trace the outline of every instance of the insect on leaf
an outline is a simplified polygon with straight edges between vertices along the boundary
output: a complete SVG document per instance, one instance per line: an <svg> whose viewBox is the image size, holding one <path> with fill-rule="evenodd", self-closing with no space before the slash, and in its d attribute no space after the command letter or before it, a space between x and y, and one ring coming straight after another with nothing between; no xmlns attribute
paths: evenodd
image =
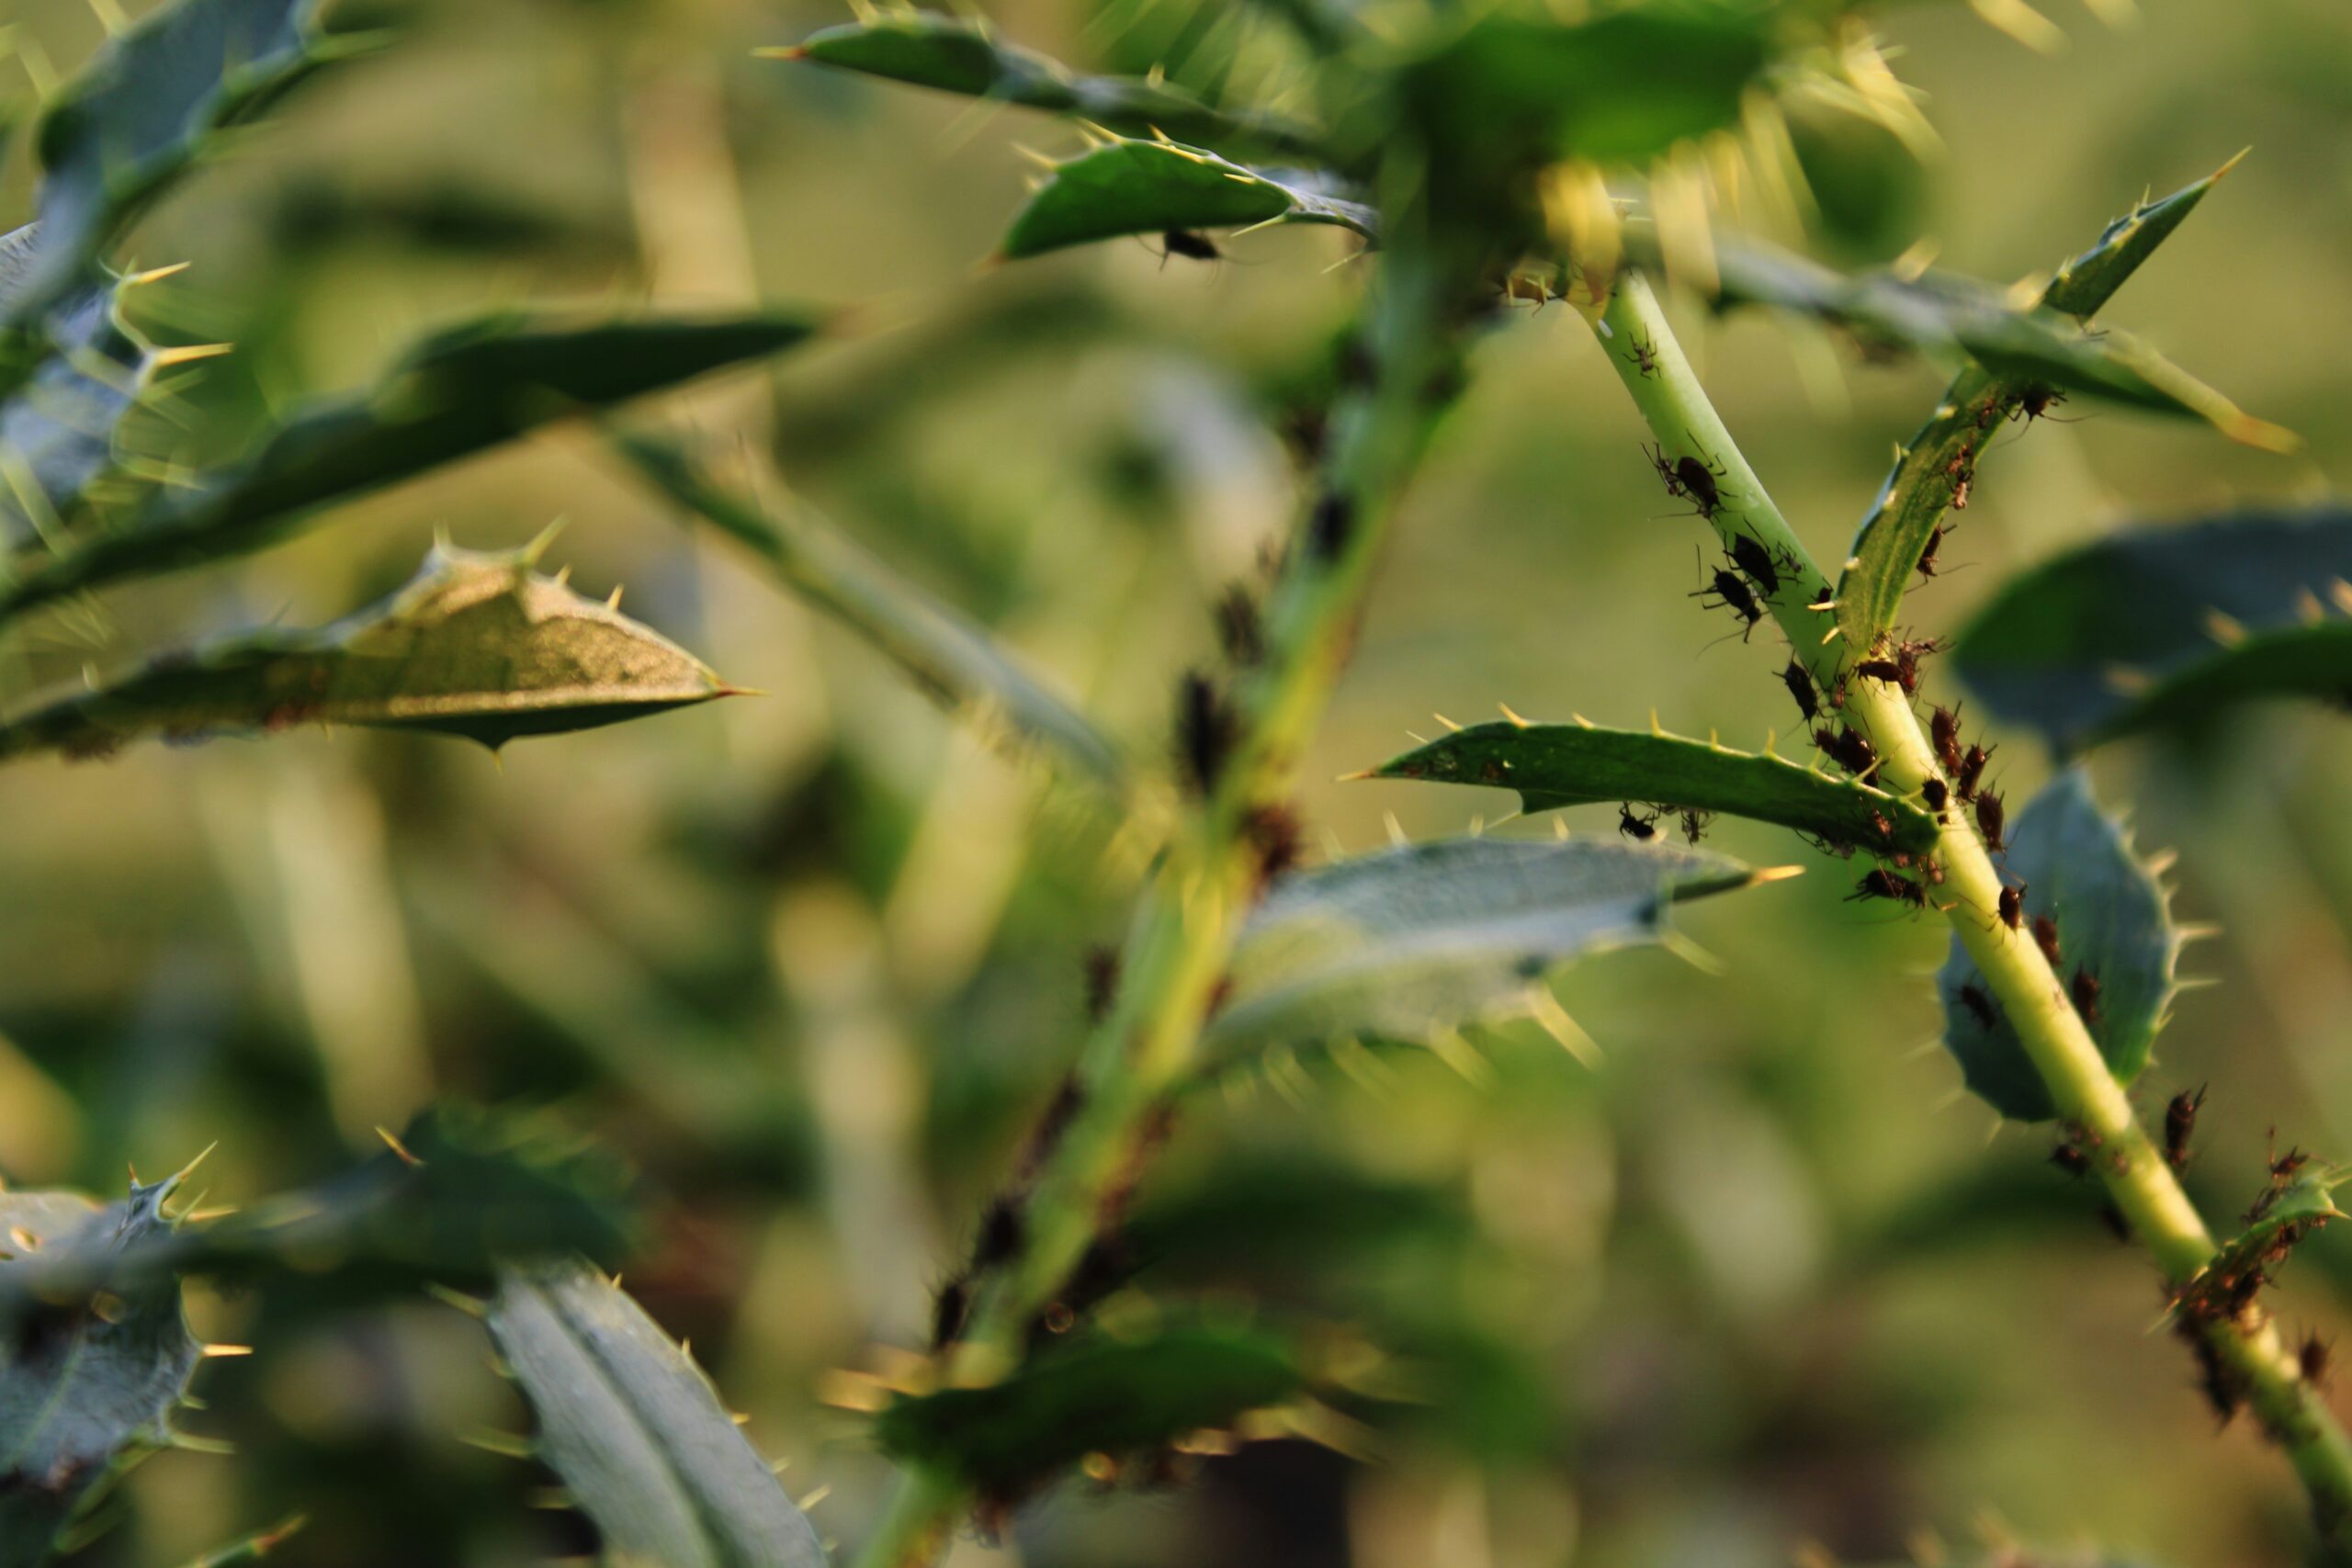
<svg viewBox="0 0 2352 1568"><path fill-rule="evenodd" d="M618 1286L582 1265L510 1272L503 1280L487 1317L498 1351L537 1415L537 1455L561 1477L579 1506L594 1521L611 1560L675 1568L825 1568L826 1558L815 1531L722 1405L707 1378Z"/></svg>
<svg viewBox="0 0 2352 1568"><path fill-rule="evenodd" d="M2064 752L2129 734L2190 724L2246 702L2295 696L2341 705L2352 690L2352 510L2329 508L2302 513L2248 511L2180 525L2126 529L2013 577L1962 634L1952 657L1961 679L2000 718L2032 726Z"/></svg>
<svg viewBox="0 0 2352 1568"><path fill-rule="evenodd" d="M1721 812L1777 824L1834 842L1918 852L1932 847L1939 829L1935 818L1918 805L1851 780L1833 777L1773 755L1739 752L1708 742L1662 734L1610 729L1583 724L1544 725L1491 722L1454 731L1379 765L1373 776L1487 785L1515 790L1528 814L1593 802L1644 802L1668 808Z"/></svg>
<svg viewBox="0 0 2352 1568"><path fill-rule="evenodd" d="M802 343L820 330L810 318L780 315L615 321L575 326L500 311L435 334L412 347L370 390L320 400L272 431L253 454L237 463L154 492L124 517L42 559L28 563L0 592L0 621L65 595L134 577L177 570L262 548L295 530L317 507L408 478L521 435L554 419L614 404Z"/></svg>
<svg viewBox="0 0 2352 1568"><path fill-rule="evenodd" d="M1344 228L1376 244L1378 218L1370 207L1337 195L1328 176L1297 170L1259 170L1230 162L1215 152L1166 141L1122 139L1105 142L1058 164L1015 217L1000 251L1006 259L1021 259L1065 247L1124 236L1279 223L1325 224Z"/></svg>
<svg viewBox="0 0 2352 1568"><path fill-rule="evenodd" d="M532 570L545 539L516 552L481 553L436 545L416 579L384 602L316 630L269 630L223 639L187 654L159 657L120 680L51 702L0 724L0 759L52 750L73 757L100 756L143 734L189 740L227 730L275 730L303 722L418 730L472 739L493 750L516 738L595 728L729 694L730 689L693 656L618 611Z"/></svg>
<svg viewBox="0 0 2352 1568"><path fill-rule="evenodd" d="M912 9L822 29L795 47L766 51L773 58L801 60L953 94L991 99L1073 117L1136 137L1159 134L1194 144L1296 155L1311 152L1314 138L1307 129L1269 115L1222 110L1179 88L1142 78L1080 74L1040 53L1002 40L983 22Z"/></svg>
<svg viewBox="0 0 2352 1568"><path fill-rule="evenodd" d="M125 1199L107 1205L62 1191L0 1192L0 1330L9 1349L0 1363L0 1568L28 1568L48 1559L55 1535L96 1497L122 1464L167 1440L171 1410L186 1393L201 1351L183 1319L179 1281L169 1274L102 1297L94 1291L21 1292L17 1276L47 1269L59 1260L96 1262L120 1248L170 1235L172 1222L163 1211L180 1177L133 1186Z"/></svg>
<svg viewBox="0 0 2352 1568"><path fill-rule="evenodd" d="M2156 878L2134 854L2120 823L2100 812L2079 767L2058 775L2011 821L2006 870L2027 887L2021 903L2026 924L2042 917L2054 920L2060 950L2059 978L2065 985L2078 970L2098 982L2097 1017L2085 1021L2117 1082L2129 1086L2141 1071L2177 988L2176 967L2182 939ZM2006 1117L2026 1122L2050 1120L2056 1112L2044 1084L1979 970L1956 935L1938 981L1945 1013L1947 1045L1960 1064L1967 1086ZM1977 1010L1978 1000L1989 1010L1990 1022Z"/></svg>
<svg viewBox="0 0 2352 1568"><path fill-rule="evenodd" d="M1599 840L1533 842L1479 838L1409 846L1298 874L1278 883L1245 925L1232 957L1233 996L1209 1027L1204 1050L1211 1065L1256 1050L1353 1034L1417 1041L1529 1003L1533 988L1554 969L1585 954L1660 939L1671 903L1746 886L1757 878L1746 865L1707 851Z"/></svg>

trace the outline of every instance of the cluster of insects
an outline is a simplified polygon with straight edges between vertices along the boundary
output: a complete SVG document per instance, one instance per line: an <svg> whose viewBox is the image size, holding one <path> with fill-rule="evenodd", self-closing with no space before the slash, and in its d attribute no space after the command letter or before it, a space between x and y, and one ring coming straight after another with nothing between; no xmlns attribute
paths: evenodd
<svg viewBox="0 0 2352 1568"><path fill-rule="evenodd" d="M1657 837L1659 821L1670 816L1677 820L1688 842L1694 845L1700 842L1713 814L1693 807L1677 808L1653 803L1638 811L1634 802L1621 803L1619 828L1620 835L1640 842L1649 842Z"/></svg>

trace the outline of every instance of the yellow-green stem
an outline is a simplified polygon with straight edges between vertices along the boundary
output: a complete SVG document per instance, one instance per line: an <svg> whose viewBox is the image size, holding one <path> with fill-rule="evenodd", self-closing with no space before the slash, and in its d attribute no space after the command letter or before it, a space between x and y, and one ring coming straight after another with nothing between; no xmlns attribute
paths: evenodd
<svg viewBox="0 0 2352 1568"><path fill-rule="evenodd" d="M1602 305L1585 313L1668 463L1687 455L1708 466L1721 498L1709 521L1727 549L1744 533L1778 558L1782 586L1765 604L1823 692L1844 691L1843 716L1876 748L1884 786L1915 796L1939 770L1930 742L1899 686L1876 680L1841 680L1846 641L1838 632L1828 581L1794 536L1704 394L1645 279L1629 274ZM2016 1030L2061 1115L2096 1138L2097 1168L2110 1196L2172 1288L2188 1281L2215 1257L2214 1240L2106 1064L2057 976L2032 939L1996 918L2001 876L1965 813L1948 810L1936 852L1945 878L1936 892L1956 933ZM2352 1562L2352 1441L2310 1387L2270 1324L2249 1322L2204 1325L2202 1330L2305 1483L2328 1562Z"/></svg>

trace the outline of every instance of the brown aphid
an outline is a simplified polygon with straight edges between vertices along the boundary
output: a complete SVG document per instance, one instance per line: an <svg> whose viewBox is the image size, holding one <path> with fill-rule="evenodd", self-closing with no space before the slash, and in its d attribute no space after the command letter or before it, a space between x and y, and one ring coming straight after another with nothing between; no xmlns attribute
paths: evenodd
<svg viewBox="0 0 2352 1568"><path fill-rule="evenodd" d="M1025 1224L1018 1201L1009 1196L1001 1195L991 1200L983 1213L971 1260L974 1272L982 1272L1007 1260L1020 1251L1025 1241Z"/></svg>
<svg viewBox="0 0 2352 1568"><path fill-rule="evenodd" d="M2185 1089L2173 1096L2167 1105L2165 1121L2165 1149L2167 1163L2176 1172L2185 1170L2189 1161L2195 1123L2205 1097L2206 1088L2201 1086L2194 1092Z"/></svg>
<svg viewBox="0 0 2352 1568"><path fill-rule="evenodd" d="M2071 1141L2055 1145L2051 1156L2052 1161L2070 1177L2079 1179L2089 1176L2091 1168L2090 1159L2079 1145Z"/></svg>
<svg viewBox="0 0 2352 1568"><path fill-rule="evenodd" d="M1099 1023L1107 1017L1116 995L1121 964L1119 953L1109 945L1098 945L1089 948L1084 959L1086 1009L1089 1021Z"/></svg>
<svg viewBox="0 0 2352 1568"><path fill-rule="evenodd" d="M1264 648L1262 628L1258 603L1247 584L1237 582L1228 584L1216 604L1216 628L1220 648L1231 664L1243 667L1256 665L1263 657Z"/></svg>
<svg viewBox="0 0 2352 1568"><path fill-rule="evenodd" d="M1962 984L1958 990L1958 997L1982 1028L1989 1032L1996 1027L1998 1017L1995 1005L1987 994L1979 987L1972 982Z"/></svg>
<svg viewBox="0 0 2352 1568"><path fill-rule="evenodd" d="M2058 389L2045 384L2036 384L2026 389L2018 397L2017 406L2018 414L2030 423L2035 419L2045 416L2050 409L2067 400L2066 394Z"/></svg>
<svg viewBox="0 0 2352 1568"><path fill-rule="evenodd" d="M1874 679L1889 684L1901 684L1904 679L1903 668L1896 660L1875 659L1858 662L1853 668L1855 674L1867 678Z"/></svg>
<svg viewBox="0 0 2352 1568"><path fill-rule="evenodd" d="M2283 1186L2291 1180L2312 1157L2298 1147L2290 1146L2285 1155L2275 1155L2269 1159L2268 1167L2273 1185Z"/></svg>
<svg viewBox="0 0 2352 1568"><path fill-rule="evenodd" d="M1637 366L1639 373L1644 378L1654 378L1659 372L1659 365L1654 344L1636 341L1630 344L1629 359Z"/></svg>
<svg viewBox="0 0 2352 1568"><path fill-rule="evenodd" d="M1949 787L1941 778L1930 776L1922 783L1921 791L1922 799L1929 810L1940 817L1949 803Z"/></svg>
<svg viewBox="0 0 2352 1568"><path fill-rule="evenodd" d="M1936 755L1946 774L1958 774L1963 756L1959 744L1959 709L1938 706L1932 712L1930 724L1931 737Z"/></svg>
<svg viewBox="0 0 2352 1568"><path fill-rule="evenodd" d="M1180 686L1177 725L1177 751L1186 782L1204 796L1214 790L1234 742L1235 721L1221 694L1206 675L1195 671L1186 672Z"/></svg>
<svg viewBox="0 0 2352 1568"><path fill-rule="evenodd" d="M931 1341L931 1348L934 1354L944 1350L959 1337L970 1305L970 1287L967 1279L959 1275L950 1279L940 1287L934 1297Z"/></svg>
<svg viewBox="0 0 2352 1568"><path fill-rule="evenodd" d="M1882 899L1898 902L1916 908L1925 908L1927 902L1926 890L1920 884L1883 867L1868 873L1858 881L1855 891L1846 901Z"/></svg>
<svg viewBox="0 0 2352 1568"><path fill-rule="evenodd" d="M2102 987L2100 982L2087 968L2078 965L2074 972L2070 986L2070 994L2074 1006L2086 1026L2095 1026L2101 1021L2100 1001Z"/></svg>
<svg viewBox="0 0 2352 1568"><path fill-rule="evenodd" d="M2306 1335L2297 1348L2298 1369L2302 1381L2312 1387L2324 1388L2329 1380L2332 1364L2332 1342L2321 1340L2315 1331Z"/></svg>
<svg viewBox="0 0 2352 1568"><path fill-rule="evenodd" d="M1992 750L1976 744L1972 744L1962 758L1953 781L1956 792L1963 801L1973 799Z"/></svg>
<svg viewBox="0 0 2352 1568"><path fill-rule="evenodd" d="M1985 790L1979 795L1974 803L1974 814L1977 825L1989 852L2005 852L2005 809L2003 798L1996 792Z"/></svg>
<svg viewBox="0 0 2352 1568"><path fill-rule="evenodd" d="M1964 510L1968 506L1973 487L1973 471L1958 478L1954 482L1951 504L1953 510Z"/></svg>
<svg viewBox="0 0 2352 1568"><path fill-rule="evenodd" d="M1938 575L1937 557L1947 530L1942 523L1938 523L1933 528L1914 567L1924 579L1932 579Z"/></svg>
<svg viewBox="0 0 2352 1568"><path fill-rule="evenodd" d="M1287 804L1272 803L1253 807L1244 826L1245 838L1257 856L1260 886L1261 889L1296 867L1301 856L1302 833L1296 814Z"/></svg>
<svg viewBox="0 0 2352 1568"><path fill-rule="evenodd" d="M1215 262L1224 259L1225 254L1212 238L1196 231L1182 229L1170 229L1162 233L1163 265L1168 254L1203 262Z"/></svg>
<svg viewBox="0 0 2352 1568"><path fill-rule="evenodd" d="M2035 942L2052 969L2056 970L2062 966L2061 950L2058 929L2054 919L2047 915L2034 917L2032 923L2032 932Z"/></svg>
<svg viewBox="0 0 2352 1568"><path fill-rule="evenodd" d="M2013 931L2020 927L2023 888L2004 886L2000 891L1997 901L1997 914L2002 923Z"/></svg>
<svg viewBox="0 0 2352 1568"><path fill-rule="evenodd" d="M1818 709L1817 694L1808 672L1799 661L1792 658L1781 675L1781 680L1800 709L1804 721L1810 723L1816 716Z"/></svg>
<svg viewBox="0 0 2352 1568"><path fill-rule="evenodd" d="M1680 826L1689 844L1696 845L1701 841L1705 828L1712 818L1712 813L1703 812L1696 808L1686 808L1679 815Z"/></svg>
<svg viewBox="0 0 2352 1568"><path fill-rule="evenodd" d="M1815 745L1857 778L1866 778L1875 771L1878 761L1874 750L1867 739L1849 726L1835 733L1826 728L1816 728L1813 733Z"/></svg>

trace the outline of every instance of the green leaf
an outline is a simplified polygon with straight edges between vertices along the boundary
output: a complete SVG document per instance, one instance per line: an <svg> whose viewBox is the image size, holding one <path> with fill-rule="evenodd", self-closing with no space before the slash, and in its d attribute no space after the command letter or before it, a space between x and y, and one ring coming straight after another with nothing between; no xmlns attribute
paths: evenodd
<svg viewBox="0 0 2352 1568"><path fill-rule="evenodd" d="M122 1463L169 1440L169 1414L187 1391L201 1351L183 1318L178 1280L166 1275L97 1299L91 1292L40 1292L1 1322L8 1349L0 1361L0 1568L28 1568L48 1559L56 1534L96 1496ZM133 1185L127 1198L106 1207L73 1192L0 1192L0 1295L16 1297L28 1277L47 1278L58 1264L87 1268L117 1251L172 1234L163 1207L181 1178Z"/></svg>
<svg viewBox="0 0 2352 1568"><path fill-rule="evenodd" d="M321 0L175 0L105 45L87 68L46 106L37 141L43 173L37 198L38 223L15 288L0 288L0 332L22 333L49 308L89 280L91 267L145 205L213 145L220 133L264 108L319 63L331 47L317 29Z"/></svg>
<svg viewBox="0 0 2352 1568"><path fill-rule="evenodd" d="M1931 416L1904 448L1857 534L1837 591L1838 621L1852 649L1866 650L1891 628L1917 563L1942 519L1960 495L1958 481L1971 479L1999 423L2014 410L2028 383L2003 379L1979 364L1962 370ZM2098 310L2196 207L2229 166L2111 223L2096 244L2066 265L2041 296L2043 307L2080 318Z"/></svg>
<svg viewBox="0 0 2352 1568"><path fill-rule="evenodd" d="M824 1568L825 1556L814 1530L723 1407L707 1378L628 1295L595 1271L575 1264L508 1273L489 1310L488 1324L500 1354L538 1416L537 1456L562 1478L574 1500L596 1525L609 1561L675 1568Z"/></svg>
<svg viewBox="0 0 2352 1568"><path fill-rule="evenodd" d="M1377 215L1367 205L1335 195L1329 178L1306 171L1250 169L1202 149L1165 141L1119 139L1100 144L1057 165L1014 219L1001 249L1005 259L1024 258L1064 247L1128 235L1283 223L1339 225L1377 243Z"/></svg>
<svg viewBox="0 0 2352 1568"><path fill-rule="evenodd" d="M172 356L155 353L126 324L120 313L121 297L132 279L89 288L69 297L51 314L44 336L55 352L40 361L16 392L0 401L0 547L14 547L58 538L62 520L79 511L85 493L117 463L117 431L145 395L154 372Z"/></svg>
<svg viewBox="0 0 2352 1568"><path fill-rule="evenodd" d="M1833 842L1917 852L1932 848L1939 829L1933 815L1911 801L1769 754L1752 754L1665 733L1623 731L1578 723L1566 725L1491 722L1457 730L1383 763L1371 776L1489 785L1516 791L1529 814L1580 804L1630 802L1733 815L1770 822Z"/></svg>
<svg viewBox="0 0 2352 1568"><path fill-rule="evenodd" d="M302 1529L307 1522L306 1517L297 1515L186 1563L183 1568L226 1568L264 1559Z"/></svg>
<svg viewBox="0 0 2352 1568"><path fill-rule="evenodd" d="M1478 838L1410 846L1295 874L1276 885L1245 926L1233 954L1233 995L1206 1032L1209 1064L1271 1046L1353 1034L1420 1041L1532 1000L1545 976L1574 957L1661 938L1670 903L1747 886L1756 876L1736 861L1695 849L1582 839L1547 843Z"/></svg>
<svg viewBox="0 0 2352 1568"><path fill-rule="evenodd" d="M2010 580L1962 633L1952 657L1961 678L1998 716L2037 728L2064 752L2119 736L2195 721L2233 705L2265 698L2301 696L2340 705L2352 694L2352 624L2329 613L2352 609L2352 510L2334 507L2305 513L2249 511L2174 526L2132 528L2057 558Z"/></svg>
<svg viewBox="0 0 2352 1568"><path fill-rule="evenodd" d="M330 502L405 479L504 442L566 414L605 407L804 342L820 329L808 318L786 315L620 321L572 327L502 311L435 334L410 349L369 391L324 400L272 432L247 459L155 493L119 523L33 565L0 590L0 622L62 596L134 577L176 570L259 549L297 530L307 514Z"/></svg>
<svg viewBox="0 0 2352 1568"><path fill-rule="evenodd" d="M2311 1232L2346 1215L2334 1202L2333 1192L2352 1179L2352 1168L2323 1163L2290 1154L2291 1166L2274 1166L2269 1184L2247 1215L2245 1230L2225 1242L2204 1267L2174 1292L2173 1308L2193 1318L2219 1322L2233 1321L2260 1285L2267 1282Z"/></svg>
<svg viewBox="0 0 2352 1568"><path fill-rule="evenodd" d="M1137 137L1162 134L1186 142L1296 154L1313 150L1312 131L1271 115L1217 109L1178 87L1142 78L1080 74L1035 51L1003 42L985 22L908 9L820 30L797 46L766 52L775 58L803 60L940 91L1001 101L1076 118Z"/></svg>
<svg viewBox="0 0 2352 1568"><path fill-rule="evenodd" d="M986 630L902 578L828 525L797 500L773 513L757 509L711 482L678 448L630 435L616 442L618 451L656 487L756 553L783 585L823 608L873 643L935 699L951 707L972 705L1001 717L1015 733L1045 747L1080 773L1117 794L1127 789L1126 769L1115 748L1077 710L1013 661Z"/></svg>
<svg viewBox="0 0 2352 1568"><path fill-rule="evenodd" d="M1128 1455L1153 1450L1187 1433L1223 1427L1249 1412L1280 1405L1303 1393L1306 1382L1287 1344L1260 1333L1197 1327L1170 1330L1131 1342L1094 1335L1037 1354L1001 1382L979 1388L947 1388L924 1395L899 1397L876 1415L874 1431L883 1450L902 1461L948 1472L987 1495L1016 1495L1091 1452Z"/></svg>
<svg viewBox="0 0 2352 1568"><path fill-rule="evenodd" d="M2098 982L2098 1019L2085 1021L2116 1081L2128 1086L2140 1074L2177 988L2175 971L2182 938L2170 918L2167 898L2153 873L2133 854L2122 825L2099 811L2084 771L2074 768L2054 778L2010 824L2005 867L2011 880L2024 885L2023 919L2054 919L2061 950L2060 981L2069 985L2079 971ZM1967 1086L2005 1116L2022 1121L2046 1121L2056 1114L2048 1091L1991 989L1956 936L1938 979L1946 1018L1946 1043L1959 1062ZM1989 1028L1963 987L1990 1010Z"/></svg>
<svg viewBox="0 0 2352 1568"><path fill-rule="evenodd" d="M232 729L274 730L303 723L417 730L473 739L494 750L515 738L589 728L710 700L731 691L695 657L626 615L530 570L551 535L519 551L484 554L437 544L412 582L375 605L317 630L266 630L218 641L190 653L158 658L120 681L60 699L0 724L0 759L53 750L73 757L103 756L141 734L187 740Z"/></svg>
<svg viewBox="0 0 2352 1568"><path fill-rule="evenodd" d="M1760 243L1716 239L1717 306L1762 305L1810 315L1844 328L1868 342L1947 358L1969 357L2006 382L2050 387L2132 407L2205 420L2232 439L2273 450L2291 449L2291 434L2252 417L2140 342L2116 331L2086 335L2074 318L2042 308L2020 310L2009 303L2009 291L1957 275L1930 273L1913 277L1888 271L1845 275Z"/></svg>

